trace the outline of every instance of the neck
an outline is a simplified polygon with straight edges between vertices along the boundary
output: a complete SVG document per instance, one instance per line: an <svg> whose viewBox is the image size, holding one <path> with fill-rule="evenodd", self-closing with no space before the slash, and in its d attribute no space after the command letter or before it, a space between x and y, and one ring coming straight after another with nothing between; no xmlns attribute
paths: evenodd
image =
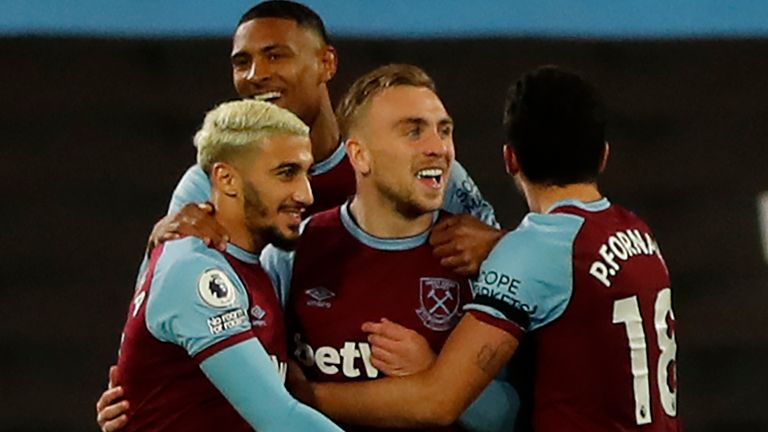
<svg viewBox="0 0 768 432"><path fill-rule="evenodd" d="M585 183L571 184L564 186L543 186L524 182L522 186L529 208L532 212L543 213L552 207L558 201L569 199L585 202L589 202L596 201L602 198L596 183Z"/></svg>
<svg viewBox="0 0 768 432"><path fill-rule="evenodd" d="M321 162L331 156L338 146L340 137L338 125L327 91L322 98L320 108L317 116L310 126L310 136L312 147L312 152L315 163Z"/></svg>
<svg viewBox="0 0 768 432"><path fill-rule="evenodd" d="M391 201L384 198L376 191L369 193L360 190L362 185L358 182L358 190L350 205L350 212L362 230L370 235L381 238L401 238L414 236L425 232L432 226L434 213L430 212L411 218L402 215Z"/></svg>
<svg viewBox="0 0 768 432"><path fill-rule="evenodd" d="M266 244L263 239L254 235L248 228L245 222L245 216L243 206L241 201L223 195L212 190L211 200L215 208L214 219L224 228L229 237L229 242L246 251L254 254L258 254Z"/></svg>

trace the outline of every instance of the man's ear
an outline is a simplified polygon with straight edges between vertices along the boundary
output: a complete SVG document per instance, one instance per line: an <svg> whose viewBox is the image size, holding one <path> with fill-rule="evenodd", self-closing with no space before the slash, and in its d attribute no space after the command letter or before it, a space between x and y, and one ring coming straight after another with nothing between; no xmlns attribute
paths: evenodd
<svg viewBox="0 0 768 432"><path fill-rule="evenodd" d="M241 179L239 174L233 166L223 162L215 162L211 169L211 179L212 185L224 195L230 197L237 197L241 188Z"/></svg>
<svg viewBox="0 0 768 432"><path fill-rule="evenodd" d="M370 153L365 143L358 138L354 137L346 140L346 150L348 158L355 170L363 175L368 175L371 170L371 158Z"/></svg>
<svg viewBox="0 0 768 432"><path fill-rule="evenodd" d="M322 50L320 59L321 75L321 83L326 83L334 77L336 73L338 64L338 58L336 50L332 45L326 45Z"/></svg>
<svg viewBox="0 0 768 432"><path fill-rule="evenodd" d="M610 152L610 147L609 143L605 140L603 154L601 162L599 166L599 173L601 173L605 170L609 156Z"/></svg>
<svg viewBox="0 0 768 432"><path fill-rule="evenodd" d="M509 175L513 176L517 175L520 171L518 160L513 148L508 144L503 145L503 157L505 165L506 170Z"/></svg>

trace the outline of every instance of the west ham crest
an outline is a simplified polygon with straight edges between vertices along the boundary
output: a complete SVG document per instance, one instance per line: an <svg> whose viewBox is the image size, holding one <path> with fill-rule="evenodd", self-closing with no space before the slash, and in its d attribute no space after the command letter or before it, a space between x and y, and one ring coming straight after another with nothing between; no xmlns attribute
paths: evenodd
<svg viewBox="0 0 768 432"><path fill-rule="evenodd" d="M452 329L457 323L460 316L459 310L460 300L460 284L453 280L441 278L420 278L420 299L421 307L415 311L419 317L427 328L436 331L444 331Z"/></svg>

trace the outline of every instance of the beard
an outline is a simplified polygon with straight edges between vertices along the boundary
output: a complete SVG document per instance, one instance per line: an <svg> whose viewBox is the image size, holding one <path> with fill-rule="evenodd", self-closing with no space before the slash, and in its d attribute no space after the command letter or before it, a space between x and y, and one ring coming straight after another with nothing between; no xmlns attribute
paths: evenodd
<svg viewBox="0 0 768 432"><path fill-rule="evenodd" d="M298 242L298 235L292 237L288 237L280 232L279 228L275 224L265 225L260 225L254 222L262 220L268 216L269 211L260 196L256 188L250 183L244 184L244 212L246 220L245 224L253 239L259 243L264 242L285 250L293 250L296 246Z"/></svg>
<svg viewBox="0 0 768 432"><path fill-rule="evenodd" d="M413 192L409 191L405 188L390 187L389 185L379 183L377 187L382 195L395 205L395 210L406 219L416 219L425 214L430 213L436 209L426 208L415 200L413 196Z"/></svg>

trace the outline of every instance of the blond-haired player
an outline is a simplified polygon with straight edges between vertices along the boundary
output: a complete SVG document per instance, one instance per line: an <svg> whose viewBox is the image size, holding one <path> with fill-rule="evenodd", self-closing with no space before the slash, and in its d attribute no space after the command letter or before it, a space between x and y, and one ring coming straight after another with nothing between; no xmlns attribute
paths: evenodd
<svg viewBox="0 0 768 432"><path fill-rule="evenodd" d="M232 236L224 252L208 248L201 240L193 237L168 242L154 250L141 276L128 311L116 373L130 403L126 431L150 430L159 431L197 430L270 431L340 430L333 423L315 411L293 399L284 387L287 360L284 323L280 304L269 278L258 264L258 255L265 244L274 243L288 248L297 238L302 211L313 202L307 175L312 159L307 127L293 113L266 102L248 100L222 104L207 114L202 127L195 137L198 162L211 181L211 196L217 220Z"/></svg>

